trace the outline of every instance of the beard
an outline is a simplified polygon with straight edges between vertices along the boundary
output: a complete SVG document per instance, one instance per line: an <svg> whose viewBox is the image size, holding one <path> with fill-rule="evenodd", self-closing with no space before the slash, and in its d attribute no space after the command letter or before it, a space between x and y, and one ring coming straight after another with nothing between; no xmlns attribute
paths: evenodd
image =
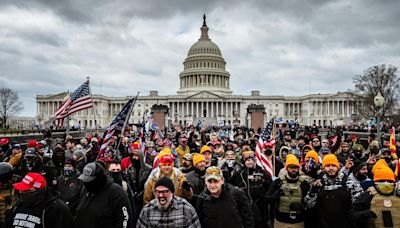
<svg viewBox="0 0 400 228"><path fill-rule="evenodd" d="M157 197L156 199L157 203L157 207L162 211L167 211L170 206L172 200L172 196L170 199L168 199L165 197Z"/></svg>
<svg viewBox="0 0 400 228"><path fill-rule="evenodd" d="M288 176L293 179L297 178L298 176L298 172L288 172Z"/></svg>

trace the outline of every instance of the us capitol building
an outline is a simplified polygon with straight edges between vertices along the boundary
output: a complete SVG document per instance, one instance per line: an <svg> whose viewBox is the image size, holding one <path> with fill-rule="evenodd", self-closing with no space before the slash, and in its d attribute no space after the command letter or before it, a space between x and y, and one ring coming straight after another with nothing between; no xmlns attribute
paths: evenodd
<svg viewBox="0 0 400 228"><path fill-rule="evenodd" d="M226 68L226 63L218 46L209 37L206 21L204 17L200 38L191 46L183 63L183 71L179 74L180 87L176 95L160 96L156 90L145 96L139 96L136 104L133 109L130 123L142 123L144 112L153 113L154 121L161 127L170 126L176 124L199 124L197 123L220 125L244 125L248 127L258 128L265 125L271 118L276 116L279 122L288 122L309 125L332 126L342 124L349 124L357 114L356 110L357 102L353 100L347 92L340 92L332 94L311 94L303 96L275 96L261 95L259 91L249 91L252 95L235 95L230 88L230 74ZM93 128L97 125L103 127L109 126L126 102L134 96L118 97L112 97L93 94L94 109L84 110L71 115L71 124L79 124L83 127ZM53 113L61 104L66 95L65 93L46 95L37 95L36 99L37 107L37 123L43 124L53 117Z"/></svg>

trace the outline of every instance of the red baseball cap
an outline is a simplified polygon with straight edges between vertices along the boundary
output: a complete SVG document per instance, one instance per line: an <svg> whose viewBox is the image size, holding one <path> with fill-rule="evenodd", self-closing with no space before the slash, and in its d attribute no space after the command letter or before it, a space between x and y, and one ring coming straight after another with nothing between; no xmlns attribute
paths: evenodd
<svg viewBox="0 0 400 228"><path fill-rule="evenodd" d="M27 147L37 147L37 143L38 144L36 140L30 140L27 145Z"/></svg>
<svg viewBox="0 0 400 228"><path fill-rule="evenodd" d="M0 145L3 145L9 143L9 139L7 138L2 138L0 141Z"/></svg>
<svg viewBox="0 0 400 228"><path fill-rule="evenodd" d="M28 190L32 188L40 189L44 189L47 186L45 178L40 174L38 173L28 173L23 179L21 182L13 184L13 186L16 190L20 191L24 191Z"/></svg>
<svg viewBox="0 0 400 228"><path fill-rule="evenodd" d="M173 164L173 160L172 156L168 155L165 155L161 157L160 160L159 164Z"/></svg>
<svg viewBox="0 0 400 228"><path fill-rule="evenodd" d="M130 145L132 149L134 149L139 150L140 148L139 147L139 143L133 143Z"/></svg>

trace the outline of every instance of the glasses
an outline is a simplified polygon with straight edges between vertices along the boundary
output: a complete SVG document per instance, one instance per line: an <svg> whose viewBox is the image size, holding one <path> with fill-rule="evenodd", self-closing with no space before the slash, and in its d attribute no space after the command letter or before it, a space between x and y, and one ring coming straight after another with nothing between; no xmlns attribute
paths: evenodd
<svg viewBox="0 0 400 228"><path fill-rule="evenodd" d="M160 190L155 190L155 194L158 195L162 194L163 195L167 194L171 191L170 190L166 190L158 191Z"/></svg>
<svg viewBox="0 0 400 228"><path fill-rule="evenodd" d="M311 142L321 142L318 140L314 140Z"/></svg>
<svg viewBox="0 0 400 228"><path fill-rule="evenodd" d="M324 141L321 143L328 143L330 142Z"/></svg>

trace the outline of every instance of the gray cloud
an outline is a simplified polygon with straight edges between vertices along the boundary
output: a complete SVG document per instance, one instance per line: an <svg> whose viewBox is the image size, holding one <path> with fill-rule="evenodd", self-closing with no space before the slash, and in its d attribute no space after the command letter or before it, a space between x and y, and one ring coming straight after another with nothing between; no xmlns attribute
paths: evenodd
<svg viewBox="0 0 400 228"><path fill-rule="evenodd" d="M80 1L76 0L58 1L16 1L6 0L0 2L0 43L5 44L0 46L0 83L18 91L24 102L25 109L22 115L34 116L36 112L35 96L39 94L50 94L76 89L87 76L91 77L93 93L114 96L134 95L139 90L143 96L151 90L158 90L161 95L174 95L179 86L179 73L183 68L182 64L190 47L199 38L203 12L207 14L207 23L210 28L210 37L220 48L227 63L227 69L231 75L231 87L235 94L250 94L251 90L257 89L266 95L302 95L310 93L333 93L353 88L352 81L353 75L359 74L372 65L384 63L399 65L400 45L398 28L400 1L346 0L324 1L314 0L294 1L263 0L245 1L234 0L228 1L185 1L181 0L159 1L154 0L140 1L122 0L118 1L94 0Z"/></svg>

